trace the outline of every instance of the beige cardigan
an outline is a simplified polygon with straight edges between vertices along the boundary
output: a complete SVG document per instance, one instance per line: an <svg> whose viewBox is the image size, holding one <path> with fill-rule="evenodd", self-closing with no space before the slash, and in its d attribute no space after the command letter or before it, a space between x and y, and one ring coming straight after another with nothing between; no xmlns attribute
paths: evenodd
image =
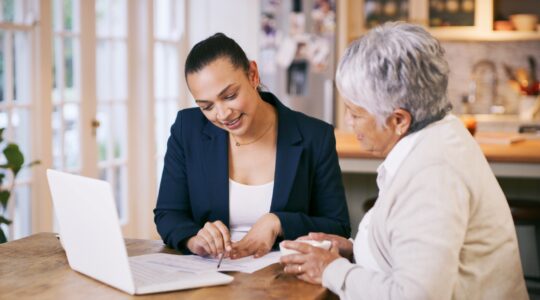
<svg viewBox="0 0 540 300"><path fill-rule="evenodd" d="M372 254L384 273L377 273L362 268L343 259L339 259L330 264L323 273L323 284L344 299L528 299L521 266L514 226L506 199L478 145L456 117L451 117L435 123L424 129L416 144L402 164L391 183L380 193L373 210L369 238Z"/></svg>

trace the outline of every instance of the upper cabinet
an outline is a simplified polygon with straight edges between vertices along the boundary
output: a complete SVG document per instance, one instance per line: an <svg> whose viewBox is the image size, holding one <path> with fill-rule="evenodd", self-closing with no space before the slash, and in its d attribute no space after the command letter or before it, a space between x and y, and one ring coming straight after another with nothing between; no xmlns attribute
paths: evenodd
<svg viewBox="0 0 540 300"><path fill-rule="evenodd" d="M531 16L540 15L540 5L538 0L404 0L346 0L341 2L345 7L342 11L342 15L346 20L346 37L347 41L357 38L372 27L387 21L398 20L420 24L428 27L431 33L441 40L468 41L506 41L529 40L540 40L540 32L537 25L533 25L528 31L521 31L530 24L539 22L531 20ZM511 30L515 23L519 23L521 30ZM516 19L512 16L517 14L530 14L525 16L521 16Z"/></svg>

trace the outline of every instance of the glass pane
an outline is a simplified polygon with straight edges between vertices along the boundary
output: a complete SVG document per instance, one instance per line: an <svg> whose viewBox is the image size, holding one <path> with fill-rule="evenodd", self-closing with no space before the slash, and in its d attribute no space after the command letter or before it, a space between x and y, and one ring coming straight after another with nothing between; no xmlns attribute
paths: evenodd
<svg viewBox="0 0 540 300"><path fill-rule="evenodd" d="M97 177L101 180L108 181L107 179L111 176L108 176L108 174L107 169L101 168L99 170L99 177Z"/></svg>
<svg viewBox="0 0 540 300"><path fill-rule="evenodd" d="M63 39L60 37L55 37L54 39L53 60L54 64L53 65L53 84L52 99L54 104L59 103L62 99L62 94L64 87L64 73L65 69L63 66L63 60L64 62L63 55L64 48L63 45Z"/></svg>
<svg viewBox="0 0 540 300"><path fill-rule="evenodd" d="M64 146L65 164L65 168L70 169L79 168L81 164L80 159L81 152L80 149L80 114L79 109L80 109L78 104L65 104L63 112L64 122Z"/></svg>
<svg viewBox="0 0 540 300"><path fill-rule="evenodd" d="M111 117L113 132L114 130L113 145L113 158L126 158L127 154L127 127L126 108L123 103L119 103L114 105L113 114Z"/></svg>
<svg viewBox="0 0 540 300"><path fill-rule="evenodd" d="M156 43L154 49L154 93L156 98L160 99L165 97L166 93L166 87L165 89L166 81L165 79L166 75L165 52L165 46L161 43Z"/></svg>
<svg viewBox="0 0 540 300"><path fill-rule="evenodd" d="M31 88L32 84L31 79L32 78L30 60L31 62L30 44L29 35L24 32L18 32L14 34L13 56L14 62L14 100L23 103L29 103L31 99Z"/></svg>
<svg viewBox="0 0 540 300"><path fill-rule="evenodd" d="M118 37L123 37L127 36L127 9L126 0L110 0L110 14L111 14L109 18L110 22L110 29L113 36Z"/></svg>
<svg viewBox="0 0 540 300"><path fill-rule="evenodd" d="M31 117L29 109L18 108L12 110L11 119L11 127L13 134L13 141L18 144L20 150L23 154L25 159L25 164L30 162L32 160L31 153ZM31 177L28 169L24 169L18 174L18 179L28 179Z"/></svg>
<svg viewBox="0 0 540 300"><path fill-rule="evenodd" d="M160 39L164 39L168 38L171 32L171 14L172 10L171 4L171 0L155 0L154 3L154 34L156 38Z"/></svg>
<svg viewBox="0 0 540 300"><path fill-rule="evenodd" d="M14 202L15 208L13 218L12 217L13 222L11 226L13 227L13 235L12 239L16 239L20 238L25 237L31 234L31 215L32 211L31 198L31 190L30 185L18 185L14 191L14 197L10 200Z"/></svg>
<svg viewBox="0 0 540 300"><path fill-rule="evenodd" d="M6 81L5 72L5 63L4 42L4 32L0 30L0 102L3 102L5 97L4 95L5 79Z"/></svg>
<svg viewBox="0 0 540 300"><path fill-rule="evenodd" d="M109 0L96 0L95 4L96 6L96 32L97 36L107 36L109 32L108 11Z"/></svg>
<svg viewBox="0 0 540 300"><path fill-rule="evenodd" d="M106 161L110 157L108 147L108 142L110 130L108 107L98 106L97 119L100 123L100 127L97 130L98 155L98 162Z"/></svg>
<svg viewBox="0 0 540 300"><path fill-rule="evenodd" d="M64 30L68 31L72 31L73 29L73 1L71 0L63 0L63 25Z"/></svg>
<svg viewBox="0 0 540 300"><path fill-rule="evenodd" d="M114 99L123 99L127 98L127 53L125 42L115 42L112 46L111 60L112 64L110 67L112 67L113 79L114 81L111 87L113 90L111 91L113 95Z"/></svg>
<svg viewBox="0 0 540 300"><path fill-rule="evenodd" d="M56 31L61 31L62 29L62 24L61 19L62 9L63 5L62 0L53 0L52 6L53 30Z"/></svg>
<svg viewBox="0 0 540 300"><path fill-rule="evenodd" d="M180 108L179 103L179 99L171 99L171 100L167 102L168 107L167 108L168 117L167 118L167 131L171 127L175 120L177 115L177 113Z"/></svg>
<svg viewBox="0 0 540 300"><path fill-rule="evenodd" d="M366 28L371 28L389 21L407 21L409 17L408 9L409 7L409 0L388 0L384 1L378 0L366 0L364 9L365 15Z"/></svg>
<svg viewBox="0 0 540 300"><path fill-rule="evenodd" d="M179 71L180 67L178 63L178 54L179 52L175 46L171 45L167 47L167 60L168 70L166 78L167 82L167 90L166 92L168 97L174 98L178 97L179 93L178 87L180 82L179 75Z"/></svg>
<svg viewBox="0 0 540 300"><path fill-rule="evenodd" d="M109 100L112 96L111 91L112 85L111 81L112 81L110 53L110 43L102 41L97 43L97 56L96 77L97 93L98 101Z"/></svg>
<svg viewBox="0 0 540 300"><path fill-rule="evenodd" d="M58 169L64 169L63 160L62 161L63 153L63 140L62 111L60 105L53 106L52 121L52 135L53 133L52 141L53 163L53 168Z"/></svg>
<svg viewBox="0 0 540 300"><path fill-rule="evenodd" d="M114 195L118 211L118 215L121 221L121 223L125 223L127 216L127 205L126 190L125 188L127 185L125 166L114 167Z"/></svg>
<svg viewBox="0 0 540 300"><path fill-rule="evenodd" d="M75 38L64 38L64 65L65 69L64 74L65 81L64 82L64 101L80 101L79 80L80 72L78 72L77 64L80 57L79 46L79 40Z"/></svg>
<svg viewBox="0 0 540 300"><path fill-rule="evenodd" d="M164 155L166 147L166 143L169 133L167 127L167 118L165 109L165 105L164 101L156 100L155 105L155 110L156 130L157 154L161 156Z"/></svg>
<svg viewBox="0 0 540 300"><path fill-rule="evenodd" d="M64 41L64 66L65 70L64 75L64 85L66 89L74 88L73 87L73 75L74 77L73 70L73 39L71 38L65 38Z"/></svg>
<svg viewBox="0 0 540 300"><path fill-rule="evenodd" d="M13 22L15 19L15 0L2 0L2 7L3 11L2 13L3 21L9 22Z"/></svg>
<svg viewBox="0 0 540 300"><path fill-rule="evenodd" d="M8 124L8 115L6 111L0 111L0 128L7 128ZM5 131L3 137L6 138L6 133Z"/></svg>
<svg viewBox="0 0 540 300"><path fill-rule="evenodd" d="M439 0L429 0L429 23L431 27L450 26L474 26L474 0L445 0L447 1Z"/></svg>

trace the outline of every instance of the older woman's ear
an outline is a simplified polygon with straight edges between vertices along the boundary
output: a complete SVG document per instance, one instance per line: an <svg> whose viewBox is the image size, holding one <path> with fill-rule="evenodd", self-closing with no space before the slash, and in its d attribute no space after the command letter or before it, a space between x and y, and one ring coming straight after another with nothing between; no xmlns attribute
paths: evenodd
<svg viewBox="0 0 540 300"><path fill-rule="evenodd" d="M409 129L412 122L412 116L407 110L399 108L393 111L389 119L389 124L395 131L396 135L401 136L407 133Z"/></svg>

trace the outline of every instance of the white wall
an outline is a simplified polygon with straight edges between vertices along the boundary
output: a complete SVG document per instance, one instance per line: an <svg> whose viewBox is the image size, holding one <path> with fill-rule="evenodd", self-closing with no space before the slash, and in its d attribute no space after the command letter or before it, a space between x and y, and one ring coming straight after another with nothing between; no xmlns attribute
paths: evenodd
<svg viewBox="0 0 540 300"><path fill-rule="evenodd" d="M222 32L235 40L244 50L250 60L258 60L258 45L260 21L260 1L248 0L188 0L188 37L189 48L201 40L217 32Z"/></svg>

